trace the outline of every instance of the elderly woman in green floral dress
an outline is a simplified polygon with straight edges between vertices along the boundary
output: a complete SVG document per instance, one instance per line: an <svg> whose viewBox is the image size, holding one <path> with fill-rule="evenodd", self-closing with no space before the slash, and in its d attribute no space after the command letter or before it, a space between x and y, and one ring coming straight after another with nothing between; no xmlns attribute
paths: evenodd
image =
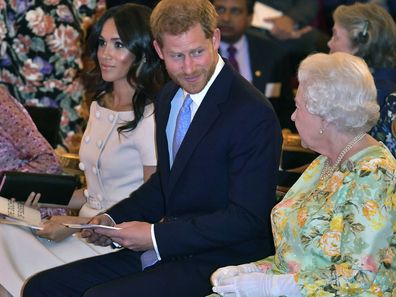
<svg viewBox="0 0 396 297"><path fill-rule="evenodd" d="M301 137L303 145L321 154L307 169L282 200L272 211L272 225L276 252L274 256L253 263L219 268L212 276L213 290L223 296L390 296L396 296L396 161L387 148L366 133L376 122L379 116L373 79L365 62L359 58L345 53L329 54L315 54L305 59L300 66L298 76L300 83L295 100L296 109L292 116Z"/></svg>

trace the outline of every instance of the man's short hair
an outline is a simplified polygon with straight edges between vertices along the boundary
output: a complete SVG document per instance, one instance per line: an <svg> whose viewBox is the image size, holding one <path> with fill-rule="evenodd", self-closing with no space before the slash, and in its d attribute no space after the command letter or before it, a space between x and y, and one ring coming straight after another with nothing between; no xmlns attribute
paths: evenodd
<svg viewBox="0 0 396 297"><path fill-rule="evenodd" d="M162 46L162 37L165 32L172 35L178 35L187 31L197 23L201 25L202 29L205 34L206 38L211 38L217 26L217 14L213 5L207 0L161 0L153 11L150 20L151 29L155 40Z"/></svg>

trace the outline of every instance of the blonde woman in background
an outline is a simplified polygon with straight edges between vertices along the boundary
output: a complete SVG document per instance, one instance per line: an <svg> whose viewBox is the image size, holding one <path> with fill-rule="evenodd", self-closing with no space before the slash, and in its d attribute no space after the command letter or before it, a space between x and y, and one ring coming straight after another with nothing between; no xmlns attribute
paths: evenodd
<svg viewBox="0 0 396 297"><path fill-rule="evenodd" d="M396 24L390 14L383 8L377 4L369 3L366 4L358 3L351 5L340 5L334 12L333 17L334 21L333 34L331 39L328 44L331 53L340 51L349 53L364 59L373 74L375 85L377 89L377 100L381 110L380 120L373 128L370 133L374 138L384 143L396 157L396 138L391 134L390 122L385 119L396 117L396 113L395 104L391 102L392 98L387 98L392 92L396 91Z"/></svg>

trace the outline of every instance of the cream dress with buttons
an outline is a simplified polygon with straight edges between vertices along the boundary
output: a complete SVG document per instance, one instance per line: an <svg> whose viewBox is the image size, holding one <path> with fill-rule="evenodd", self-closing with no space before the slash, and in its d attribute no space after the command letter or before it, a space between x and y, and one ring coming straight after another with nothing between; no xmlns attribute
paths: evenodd
<svg viewBox="0 0 396 297"><path fill-rule="evenodd" d="M80 169L84 171L87 183L87 188L84 192L87 201L80 210L80 216L91 217L105 210L126 197L143 183L143 166L156 166L153 105L146 107L145 114L134 131L121 134L117 133L117 127L126 122L133 119L133 114L129 111L117 112L101 107L95 101L91 104L89 121L80 146ZM100 247L88 244L76 234L59 243L49 242L33 235L29 229L5 225L0 225L0 282L13 296L17 297L25 280L31 275L43 270L84 258L111 252L111 247Z"/></svg>

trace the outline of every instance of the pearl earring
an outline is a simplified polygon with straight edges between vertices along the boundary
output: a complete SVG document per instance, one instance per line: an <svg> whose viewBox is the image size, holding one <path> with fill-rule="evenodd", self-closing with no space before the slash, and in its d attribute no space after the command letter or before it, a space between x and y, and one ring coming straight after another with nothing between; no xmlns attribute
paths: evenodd
<svg viewBox="0 0 396 297"><path fill-rule="evenodd" d="M320 133L322 135L324 132L321 128L319 131L319 135Z"/></svg>

